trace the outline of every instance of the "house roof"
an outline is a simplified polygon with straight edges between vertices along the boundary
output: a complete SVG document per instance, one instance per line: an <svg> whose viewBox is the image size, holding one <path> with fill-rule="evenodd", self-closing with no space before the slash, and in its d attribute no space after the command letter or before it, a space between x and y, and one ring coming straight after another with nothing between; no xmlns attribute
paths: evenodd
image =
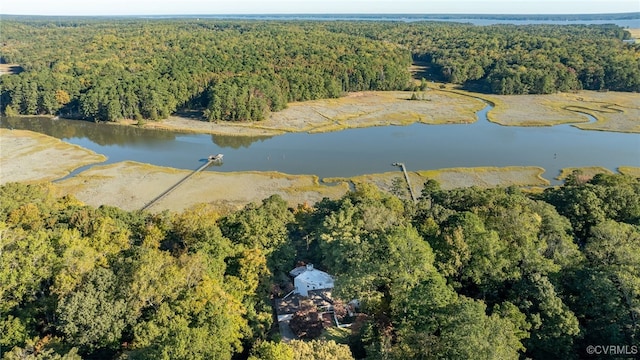
<svg viewBox="0 0 640 360"><path fill-rule="evenodd" d="M300 266L293 269L289 272L290 276L294 277L294 278L301 274L307 270L307 267L305 266Z"/></svg>
<svg viewBox="0 0 640 360"><path fill-rule="evenodd" d="M301 281L310 285L314 285L319 288L323 287L327 287L327 285L333 285L333 278L327 273L313 268L313 265L307 265L304 270L297 276L295 278L296 281Z"/></svg>

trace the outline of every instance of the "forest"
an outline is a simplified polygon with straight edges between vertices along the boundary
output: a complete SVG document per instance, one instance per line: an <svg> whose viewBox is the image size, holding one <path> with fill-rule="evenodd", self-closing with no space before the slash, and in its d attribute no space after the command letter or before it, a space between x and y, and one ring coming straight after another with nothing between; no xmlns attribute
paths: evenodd
<svg viewBox="0 0 640 360"><path fill-rule="evenodd" d="M514 187L441 190L438 182L428 180L416 204L364 183L337 200L325 199L313 205L301 204L292 209L277 195L234 212L221 213L204 203L181 213L128 212L107 206L92 209L70 196L58 197L52 185L7 183L0 188L0 351L4 359L253 359L280 360L307 359L587 359L586 346L596 344L637 346L640 332L640 179L625 175L597 175L590 180L576 172L561 186L530 194ZM300 333L303 339L281 343L273 312L273 298L283 296L289 270L301 263L311 263L335 277L334 299L346 302L357 298L361 304L350 328L338 332L309 316L318 308L294 315L305 328L319 330Z"/></svg>
<svg viewBox="0 0 640 360"><path fill-rule="evenodd" d="M583 89L597 90L640 91L640 45L622 43L630 34L616 25L509 25L475 26L468 24L435 22L347 21L269 21L193 19L168 19L12 18L3 19L0 35L0 62L18 64L23 71L15 75L0 77L0 109L6 116L25 115L54 115L100 121L161 119L183 109L201 111L203 119L210 121L258 121L296 101L339 97L346 92L370 90L411 90L415 87L409 69L412 62L426 67L426 80L449 82L471 90L501 94L545 94Z"/></svg>

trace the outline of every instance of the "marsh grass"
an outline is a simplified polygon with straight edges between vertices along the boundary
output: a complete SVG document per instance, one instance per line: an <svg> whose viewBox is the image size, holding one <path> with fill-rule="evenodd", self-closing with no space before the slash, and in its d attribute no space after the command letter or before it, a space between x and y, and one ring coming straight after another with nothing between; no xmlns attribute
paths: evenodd
<svg viewBox="0 0 640 360"><path fill-rule="evenodd" d="M0 129L0 184L13 181L31 182L49 181L64 177L74 170L83 166L102 162L106 160L105 156L79 146L67 143L50 136L25 130L18 130Z"/></svg>
<svg viewBox="0 0 640 360"><path fill-rule="evenodd" d="M409 101L412 92L398 91L364 92L350 93L343 97L335 99L328 99L291 103L284 110L270 114L266 120L255 122L207 122L173 116L164 121L146 123L146 127L171 130L227 135L249 136L254 135L275 135L290 132L305 132L314 133L340 131L346 129L393 125L403 126L419 122L429 124L471 123L477 121L475 113L485 106L483 102L474 98L448 91L434 90L429 89L422 94L428 101Z"/></svg>
<svg viewBox="0 0 640 360"><path fill-rule="evenodd" d="M589 180L597 174L613 174L613 172L608 169L603 167L594 166L592 167L575 167L563 168L560 173L556 178L558 180L566 180L568 176L570 176L575 171L581 172L581 179L585 181Z"/></svg>
<svg viewBox="0 0 640 360"><path fill-rule="evenodd" d="M486 115L489 121L508 126L550 126L570 123L583 130L613 131L617 132L640 133L640 93L581 91L574 93L562 93L547 95L492 95L468 93L494 103L494 108ZM595 118L596 122L590 124L588 118L583 114L589 114Z"/></svg>
<svg viewBox="0 0 640 360"><path fill-rule="evenodd" d="M640 39L640 28L635 28L633 29L626 29L626 31L627 31L631 34L632 38L639 39Z"/></svg>
<svg viewBox="0 0 640 360"><path fill-rule="evenodd" d="M347 182L328 186L320 183L316 175L293 175L277 172L265 172L253 171L228 173L224 172L203 171L194 176L152 206L149 211L160 211L165 210L180 211L200 203L207 203L226 211L238 209L252 202L258 202L275 194L280 195L291 207L303 203L314 203L325 197L337 198L345 194L349 188ZM139 209L170 187L191 173L191 171L157 166L128 161L102 166L97 166L56 184L63 193L75 195L78 199L92 206L110 205L129 210Z"/></svg>
<svg viewBox="0 0 640 360"><path fill-rule="evenodd" d="M513 166L511 167L484 167L462 168L455 168L421 171L416 172L424 179L434 179L441 183L442 189L449 189L459 187L467 187L474 186L483 187L506 186L548 186L550 182L541 176L545 171L543 168L530 166Z"/></svg>
<svg viewBox="0 0 640 360"><path fill-rule="evenodd" d="M549 185L549 181L541 177L545 170L539 167L519 167L484 167L462 168L451 168L408 172L411 183L415 193L419 195L425 182L429 179L437 180L443 189L448 189L473 186L482 187L507 186L538 186L543 187ZM401 178L403 183L405 183L402 173L398 171L375 174L370 174L347 178L325 178L322 182L346 182L350 181L355 184L364 183L371 183L386 191L392 192L395 186L394 179Z"/></svg>
<svg viewBox="0 0 640 360"><path fill-rule="evenodd" d="M621 166L618 168L618 172L622 174L628 175L640 178L640 167Z"/></svg>

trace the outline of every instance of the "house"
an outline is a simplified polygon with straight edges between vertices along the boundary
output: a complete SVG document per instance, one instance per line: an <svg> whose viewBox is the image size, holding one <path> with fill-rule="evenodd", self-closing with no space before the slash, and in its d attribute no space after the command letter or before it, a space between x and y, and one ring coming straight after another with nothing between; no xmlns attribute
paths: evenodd
<svg viewBox="0 0 640 360"><path fill-rule="evenodd" d="M322 271L315 269L312 264L304 265L295 268L289 272L294 281L294 289L282 298L275 300L275 308L282 341L287 342L296 338L289 325L289 322L300 308L302 302L311 301L315 307L324 313L332 309L331 291L334 286L334 280L330 275Z"/></svg>
<svg viewBox="0 0 640 360"><path fill-rule="evenodd" d="M317 310L318 315L322 317L325 328L335 325L337 327L349 327L351 323L341 324L342 316L336 314L335 301L332 297L331 292L334 286L334 280L332 276L325 272L315 269L311 263L306 265L297 267L290 271L289 274L293 279L294 285L294 289L282 298L275 299L275 308L282 341L287 342L296 338L289 324L298 310L310 304ZM356 315L356 311L359 306L359 301L355 300L346 305L347 314L352 317Z"/></svg>
<svg viewBox="0 0 640 360"><path fill-rule="evenodd" d="M315 269L311 263L304 266L298 267L290 271L290 275L294 277L294 293L307 297L309 296L309 291L317 290L332 289L334 286L334 280L330 275L325 272Z"/></svg>

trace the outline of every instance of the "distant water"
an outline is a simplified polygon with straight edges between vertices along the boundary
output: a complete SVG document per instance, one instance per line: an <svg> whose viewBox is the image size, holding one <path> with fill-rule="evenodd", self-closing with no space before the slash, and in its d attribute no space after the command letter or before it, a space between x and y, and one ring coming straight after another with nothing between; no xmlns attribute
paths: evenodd
<svg viewBox="0 0 640 360"><path fill-rule="evenodd" d="M626 28L640 28L640 13L632 13L628 14L559 15L444 15L412 14L258 14L248 15L244 14L212 15L171 15L141 16L141 18L156 19L168 19L177 18L231 20L301 21L395 21L408 22L431 21L470 23L474 25L483 26L502 24L525 25L539 24L562 25L584 24L589 25L614 24Z"/></svg>

